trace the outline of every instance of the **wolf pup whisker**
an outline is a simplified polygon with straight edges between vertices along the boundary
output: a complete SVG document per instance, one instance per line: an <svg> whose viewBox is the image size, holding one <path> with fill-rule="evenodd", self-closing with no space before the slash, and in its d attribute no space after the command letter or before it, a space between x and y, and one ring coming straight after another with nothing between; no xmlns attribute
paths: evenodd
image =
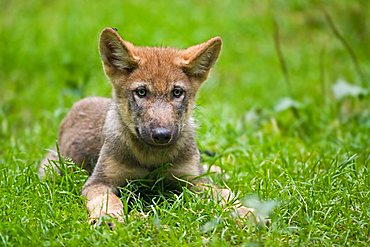
<svg viewBox="0 0 370 247"><path fill-rule="evenodd" d="M195 139L195 129L192 113L195 106L196 94L201 85L207 78L221 51L222 41L220 37L213 38L203 43L184 49L149 47L138 47L122 39L114 28L106 28L100 33L99 50L104 70L112 85L112 99L97 97L89 97L75 103L61 124L58 139L61 155L70 158L78 165L82 165L91 174L82 189L82 194L86 199L90 222L96 222L101 217L106 215L116 218L119 222L123 222L123 205L117 194L117 188L125 185L127 181L145 177L153 170L165 164L172 163L162 174L172 180L179 178L189 182L194 190L209 190L208 180L198 178L203 172L200 163L200 156ZM222 203L234 199L229 189L219 189L211 184L214 199ZM42 162L40 168L40 177L45 176L45 171L48 166L57 171L50 160L58 160L56 153L50 152ZM241 206L236 200L235 208L242 215L251 214L254 210Z"/></svg>

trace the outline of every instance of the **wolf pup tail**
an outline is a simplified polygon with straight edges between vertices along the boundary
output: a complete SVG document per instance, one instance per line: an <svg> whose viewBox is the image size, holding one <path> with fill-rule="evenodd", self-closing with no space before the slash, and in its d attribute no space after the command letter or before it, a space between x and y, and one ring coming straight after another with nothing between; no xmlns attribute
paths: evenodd
<svg viewBox="0 0 370 247"><path fill-rule="evenodd" d="M40 179L42 179L48 174L53 172L53 171L58 173L61 174L61 172L59 168L56 166L57 162L59 162L60 158L57 151L54 149L50 150L49 151L44 159L41 161L39 169L39 175Z"/></svg>

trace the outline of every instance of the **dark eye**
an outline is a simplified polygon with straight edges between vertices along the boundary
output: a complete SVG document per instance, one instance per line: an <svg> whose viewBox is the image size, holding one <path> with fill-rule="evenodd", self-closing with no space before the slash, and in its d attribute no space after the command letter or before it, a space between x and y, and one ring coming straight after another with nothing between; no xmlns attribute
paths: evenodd
<svg viewBox="0 0 370 247"><path fill-rule="evenodd" d="M177 98L181 97L184 93L184 90L181 88L174 88L172 92L173 96Z"/></svg>
<svg viewBox="0 0 370 247"><path fill-rule="evenodd" d="M136 89L135 92L136 93L138 97L142 98L146 96L147 95L147 91L144 87L140 87Z"/></svg>

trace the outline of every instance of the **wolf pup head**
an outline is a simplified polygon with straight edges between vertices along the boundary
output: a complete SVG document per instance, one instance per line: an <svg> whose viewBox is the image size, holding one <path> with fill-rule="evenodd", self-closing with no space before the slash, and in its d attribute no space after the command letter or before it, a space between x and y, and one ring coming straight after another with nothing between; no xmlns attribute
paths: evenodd
<svg viewBox="0 0 370 247"><path fill-rule="evenodd" d="M210 69L215 63L220 53L222 42L221 37L215 37L201 44L182 50L172 48L154 47L137 47L121 38L114 28L105 28L100 35L99 49L105 73L113 85L113 98L119 109L122 119L134 136L148 145L159 148L168 146L176 142L186 130L186 126L191 125L193 121L191 117L197 91L202 83L207 79Z"/></svg>

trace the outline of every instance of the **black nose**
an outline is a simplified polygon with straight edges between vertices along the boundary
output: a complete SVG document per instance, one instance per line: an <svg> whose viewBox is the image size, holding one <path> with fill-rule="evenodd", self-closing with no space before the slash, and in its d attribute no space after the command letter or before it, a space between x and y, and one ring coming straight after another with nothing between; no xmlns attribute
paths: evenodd
<svg viewBox="0 0 370 247"><path fill-rule="evenodd" d="M152 137L153 141L157 144L167 144L170 142L172 135L171 131L169 129L163 128L156 128L152 130Z"/></svg>

